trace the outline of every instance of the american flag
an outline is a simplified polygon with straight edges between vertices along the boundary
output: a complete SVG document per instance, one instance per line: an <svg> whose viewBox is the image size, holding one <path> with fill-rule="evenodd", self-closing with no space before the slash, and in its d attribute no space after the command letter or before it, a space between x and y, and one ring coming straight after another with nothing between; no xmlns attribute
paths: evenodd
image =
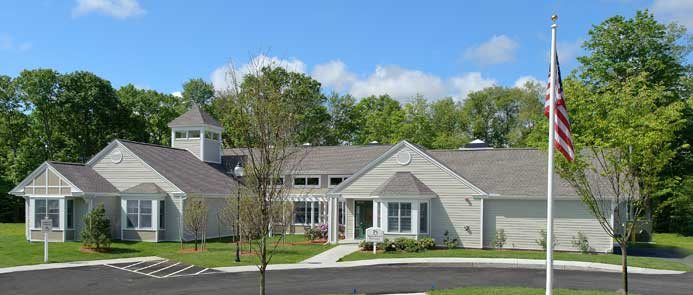
<svg viewBox="0 0 693 295"><path fill-rule="evenodd" d="M555 134L554 139L556 148L565 156L568 161L573 161L574 157L574 149L571 137L571 131L569 118L563 94L561 77L557 54L554 56L556 64L556 74L557 83L552 83L550 72L549 75L547 89L546 93L544 113L547 118L549 117L550 109L550 94L552 90L556 90L555 101ZM558 85L558 87L554 89L554 85Z"/></svg>

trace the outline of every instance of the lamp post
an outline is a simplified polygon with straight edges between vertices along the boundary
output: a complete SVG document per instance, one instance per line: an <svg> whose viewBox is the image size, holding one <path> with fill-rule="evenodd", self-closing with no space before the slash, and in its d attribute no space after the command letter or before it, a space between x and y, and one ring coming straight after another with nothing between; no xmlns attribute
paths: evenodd
<svg viewBox="0 0 693 295"><path fill-rule="evenodd" d="M244 169L240 162L239 162L234 169L234 175L237 181L237 214L236 233L237 237L236 242L236 256L235 261L240 263L240 236L241 238L240 231L240 190L241 180L244 175Z"/></svg>

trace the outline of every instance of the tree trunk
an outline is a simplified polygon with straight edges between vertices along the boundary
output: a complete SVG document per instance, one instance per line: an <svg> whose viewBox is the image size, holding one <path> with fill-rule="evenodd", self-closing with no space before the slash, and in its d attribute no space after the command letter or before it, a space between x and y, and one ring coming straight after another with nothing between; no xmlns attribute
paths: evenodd
<svg viewBox="0 0 693 295"><path fill-rule="evenodd" d="M620 245L621 246L622 266L622 272L623 282L622 280L623 286L624 294L628 294L628 280L627 259L627 242L625 242Z"/></svg>
<svg viewBox="0 0 693 295"><path fill-rule="evenodd" d="M196 252L198 249L198 234L196 230L195 234L194 249Z"/></svg>
<svg viewBox="0 0 693 295"><path fill-rule="evenodd" d="M266 269L262 268L260 270L260 295L265 295L266 292L265 287L265 283L266 275L265 270Z"/></svg>

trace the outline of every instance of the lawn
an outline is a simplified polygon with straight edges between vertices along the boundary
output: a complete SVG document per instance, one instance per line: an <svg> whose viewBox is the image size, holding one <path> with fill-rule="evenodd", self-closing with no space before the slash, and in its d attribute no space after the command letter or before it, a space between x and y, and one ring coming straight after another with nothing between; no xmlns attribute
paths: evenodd
<svg viewBox="0 0 693 295"><path fill-rule="evenodd" d="M441 249L427 250L420 252L411 253L403 252L381 252L374 255L370 252L363 252L359 251L342 258L342 261L350 261L381 258L417 258L440 257L490 258L505 258L528 259L545 259L545 252L541 251L510 250L472 249L466 249L459 248L455 249ZM592 262L621 265L621 256L616 254L584 254L569 252L554 252L554 260L560 260ZM687 271L689 270L685 264L647 257L628 257L629 266L661 269Z"/></svg>
<svg viewBox="0 0 693 295"><path fill-rule="evenodd" d="M256 259L255 255L241 256L241 263L234 262L235 254L235 244L225 240L215 240L207 242L207 248L206 252L184 253L179 253L181 245L176 242L162 242L158 243L117 241L112 243L112 253L84 253L79 250L81 245L79 242L49 243L49 262L62 262L149 256L157 256L189 264L208 267L251 265L255 263ZM26 242L24 235L24 224L10 224L0 223L0 267L5 267L34 264L43 263L43 242ZM287 235L286 243L279 246L271 260L271 264L290 263L296 263L318 254L332 247L331 245L315 244L302 244L290 245L294 242L304 242L305 238L300 235ZM184 248L193 248L193 243L185 243Z"/></svg>
<svg viewBox="0 0 693 295"><path fill-rule="evenodd" d="M502 287L471 287L467 288L460 288L441 290L430 291L426 294L437 295L455 295L459 294L470 295L537 295L545 294L545 290L537 288ZM618 293L612 292L585 290L561 289L554 289L554 294L561 295L607 295L616 294Z"/></svg>
<svg viewBox="0 0 693 295"><path fill-rule="evenodd" d="M672 233L655 233L652 238L654 243L637 243L632 246L637 247L641 247L645 248L648 247L668 249L673 249L685 255L693 255L693 236L687 237Z"/></svg>

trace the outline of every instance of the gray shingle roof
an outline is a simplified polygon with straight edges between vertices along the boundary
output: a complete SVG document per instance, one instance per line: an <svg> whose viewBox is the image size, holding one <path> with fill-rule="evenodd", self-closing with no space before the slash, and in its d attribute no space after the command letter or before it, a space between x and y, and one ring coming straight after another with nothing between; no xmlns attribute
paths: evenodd
<svg viewBox="0 0 693 295"><path fill-rule="evenodd" d="M351 175L360 169L392 147L392 145L354 145L352 146L320 146L300 147L300 150L294 154L295 162L288 163L287 166L295 169L294 174L306 174ZM234 156L247 154L247 149L242 148L224 149L224 163L233 162L233 168L239 159Z"/></svg>
<svg viewBox="0 0 693 295"><path fill-rule="evenodd" d="M389 178L370 194L374 196L398 196L402 195L417 196L431 196L436 194L433 191L410 172L397 172Z"/></svg>
<svg viewBox="0 0 693 295"><path fill-rule="evenodd" d="M119 191L108 181L90 167L79 163L70 163L49 161L49 164L76 186L84 192L105 193L115 193Z"/></svg>
<svg viewBox="0 0 693 295"><path fill-rule="evenodd" d="M168 127L183 127L190 126L209 125L219 127L222 125L214 118L209 114L202 110L200 108L197 104L193 104L189 110L169 123L168 122Z"/></svg>
<svg viewBox="0 0 693 295"><path fill-rule="evenodd" d="M202 161L187 150L123 140L118 140L124 145L164 177L170 181L184 192L190 194L219 194L226 195L234 192L237 184L233 179L220 171L219 165L211 165Z"/></svg>
<svg viewBox="0 0 693 295"><path fill-rule="evenodd" d="M535 149L492 149L488 150L428 150L427 153L476 186L487 193L513 196L542 196L546 194L547 182L547 156L545 152ZM564 196L577 196L575 190L555 173L555 181L554 194Z"/></svg>
<svg viewBox="0 0 693 295"><path fill-rule="evenodd" d="M167 192L164 190L156 184L154 183L142 183L140 184L139 184L122 191L123 193L142 194L163 194Z"/></svg>

